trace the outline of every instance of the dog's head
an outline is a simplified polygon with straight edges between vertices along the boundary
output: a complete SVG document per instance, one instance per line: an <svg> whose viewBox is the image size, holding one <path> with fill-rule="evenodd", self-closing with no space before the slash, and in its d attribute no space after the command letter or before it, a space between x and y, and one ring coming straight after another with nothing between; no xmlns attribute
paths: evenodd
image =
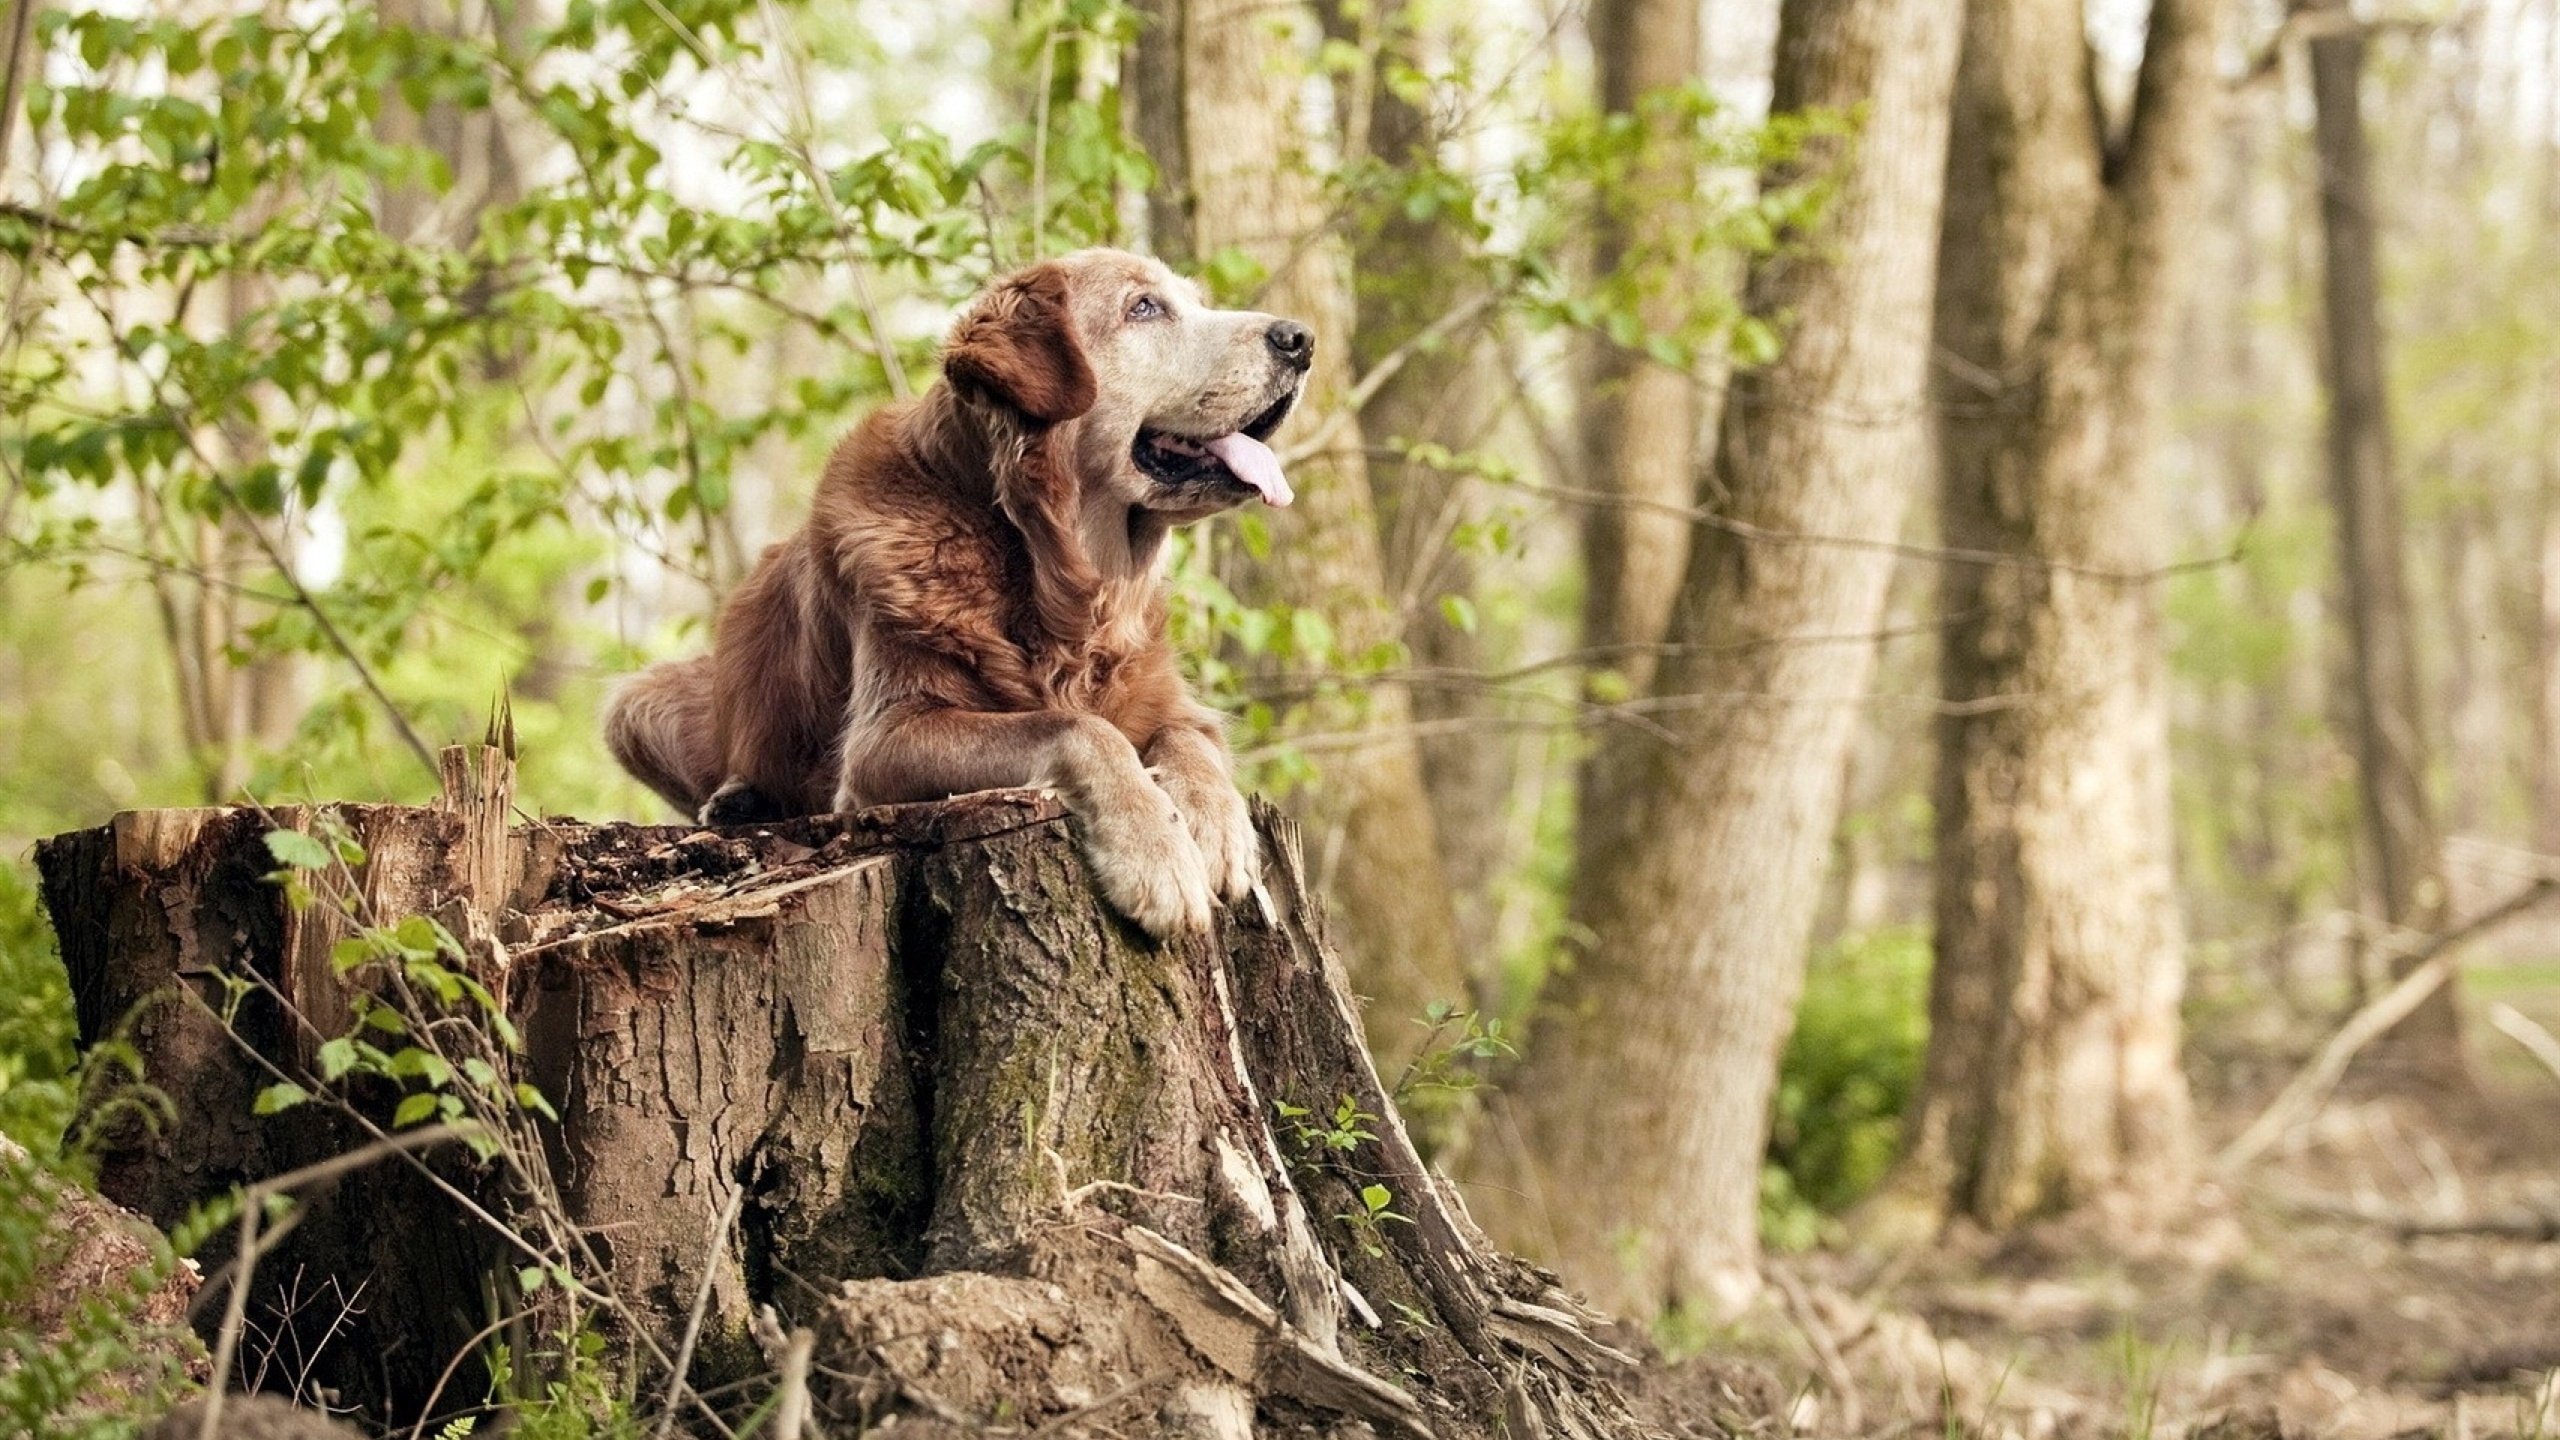
<svg viewBox="0 0 2560 1440"><path fill-rule="evenodd" d="M1065 446L1082 487L1178 522L1224 511L1254 498L1282 507L1294 496L1267 441L1296 402L1312 360L1313 335L1305 326L1267 314L1210 308L1196 287L1152 258L1099 248L1043 262L1001 279L960 318L945 354L945 375L956 391L974 403L1003 407Z"/></svg>

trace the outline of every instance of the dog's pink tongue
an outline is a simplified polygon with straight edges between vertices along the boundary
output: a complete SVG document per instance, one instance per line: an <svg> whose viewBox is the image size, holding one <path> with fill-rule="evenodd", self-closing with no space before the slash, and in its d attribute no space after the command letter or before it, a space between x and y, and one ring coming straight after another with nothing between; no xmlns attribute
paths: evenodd
<svg viewBox="0 0 2560 1440"><path fill-rule="evenodd" d="M1238 478L1258 491L1267 505L1284 508L1294 500L1294 493L1282 472L1277 455L1263 442L1240 432L1206 442L1206 449L1226 465Z"/></svg>

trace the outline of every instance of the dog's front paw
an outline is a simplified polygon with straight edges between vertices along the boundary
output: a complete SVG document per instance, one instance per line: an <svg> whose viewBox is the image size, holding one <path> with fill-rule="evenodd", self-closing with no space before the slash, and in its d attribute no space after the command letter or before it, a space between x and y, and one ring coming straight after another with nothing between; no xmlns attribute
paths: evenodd
<svg viewBox="0 0 2560 1440"><path fill-rule="evenodd" d="M1212 890L1220 901L1233 905L1249 895L1259 876L1259 841L1243 796L1222 778L1210 783L1186 783L1166 776L1168 790L1202 856Z"/></svg>
<svg viewBox="0 0 2560 1440"><path fill-rule="evenodd" d="M1079 817L1085 849L1105 900L1150 934L1162 939L1177 933L1206 931L1212 923L1211 877L1200 850L1168 797L1150 785L1126 804L1104 806Z"/></svg>

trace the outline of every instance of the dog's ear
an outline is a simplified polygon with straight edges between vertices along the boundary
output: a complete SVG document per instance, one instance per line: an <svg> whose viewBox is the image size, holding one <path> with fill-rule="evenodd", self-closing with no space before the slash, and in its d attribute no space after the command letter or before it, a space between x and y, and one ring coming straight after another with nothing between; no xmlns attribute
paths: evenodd
<svg viewBox="0 0 2560 1440"><path fill-rule="evenodd" d="M1068 272L1055 262L1044 262L1002 281L964 315L955 328L944 356L944 376L958 390L1009 406L1037 423L1054 424L1077 418L1092 408L1097 396L1097 381L1073 330Z"/></svg>

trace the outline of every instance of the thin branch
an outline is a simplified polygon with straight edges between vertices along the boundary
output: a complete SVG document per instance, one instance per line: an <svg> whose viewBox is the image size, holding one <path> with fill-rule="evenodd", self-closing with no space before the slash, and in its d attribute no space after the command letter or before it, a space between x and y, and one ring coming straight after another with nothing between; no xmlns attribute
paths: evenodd
<svg viewBox="0 0 2560 1440"><path fill-rule="evenodd" d="M1335 438L1418 353L1435 345L1491 308L1502 297L1499 290L1484 290L1452 308L1379 359L1333 409L1322 425L1280 455L1284 467L1323 454Z"/></svg>
<svg viewBox="0 0 2560 1440"><path fill-rule="evenodd" d="M432 776L440 772L436 756L360 654L306 585L217 464L205 451L196 434L196 429L168 398L163 377L145 364L111 310L85 283L80 288L107 327L118 352L146 378L154 408L177 435L225 501L232 508L261 552L328 642L355 671L362 685L388 716L403 742Z"/></svg>
<svg viewBox="0 0 2560 1440"><path fill-rule="evenodd" d="M173 227L163 231L130 230L110 231L91 227L39 208L13 202L0 202L0 218L13 219L50 234L65 235L85 240L112 240L142 248L205 249L232 243L233 237L212 229L192 226Z"/></svg>
<svg viewBox="0 0 2560 1440"><path fill-rule="evenodd" d="M2227 551L2216 555L2192 558L2145 569L2126 569L2002 551L1925 545L1861 537L1776 529L1722 515L1705 507L1680 505L1599 491L1551 485L1504 476L1476 474L1482 481L1564 503L1639 510L1678 517L1755 543L1844 548L1941 563L2026 569L2075 575L2116 583L2137 584L2235 564L2246 555L2254 515Z"/></svg>
<svg viewBox="0 0 2560 1440"><path fill-rule="evenodd" d="M741 1208L745 1194L745 1185L736 1185L715 1220L708 1241L700 1283L670 1367L669 1387L654 1434L657 1440L666 1440L673 1426L677 1410L689 1388L688 1371L719 1268L718 1259Z"/></svg>
<svg viewBox="0 0 2560 1440"><path fill-rule="evenodd" d="M2405 958L2411 966L2396 984L2353 1014L2259 1117L2215 1157L2215 1168L2228 1175L2264 1154L2290 1128L2315 1110L2340 1080L2352 1059L2368 1045L2404 1020L2455 974L2460 946L2530 910L2560 892L2560 876L2544 876L2463 923L2436 935Z"/></svg>
<svg viewBox="0 0 2560 1440"><path fill-rule="evenodd" d="M2495 1002L2488 1007L2486 1015L2492 1025L2513 1040L2546 1068L2556 1080L2560 1080L2560 1041L2546 1028L2505 1002Z"/></svg>
<svg viewBox="0 0 2560 1440"><path fill-rule="evenodd" d="M211 1378L203 1398L198 1440L217 1440L229 1374L245 1322L246 1297L259 1255L279 1242L298 1220L298 1214L269 1232L262 1247L260 1225L266 1199L325 1182L379 1160L456 1138L458 1127L438 1125L396 1136L384 1136L361 1148L243 1187L240 1196L240 1240L230 1271L224 1318L211 1359Z"/></svg>

